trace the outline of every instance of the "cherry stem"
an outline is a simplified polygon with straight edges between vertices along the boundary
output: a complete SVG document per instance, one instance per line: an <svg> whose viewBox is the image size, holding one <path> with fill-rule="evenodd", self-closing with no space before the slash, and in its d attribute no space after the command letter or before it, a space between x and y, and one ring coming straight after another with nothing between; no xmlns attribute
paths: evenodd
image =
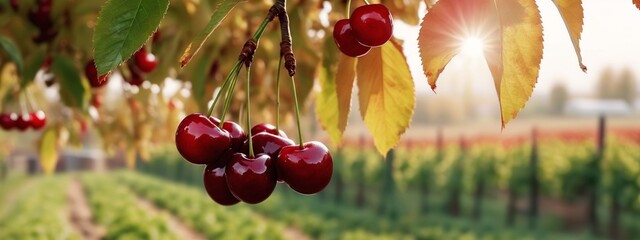
<svg viewBox="0 0 640 240"><path fill-rule="evenodd" d="M209 108L207 116L211 116L214 109L222 93L224 93L228 86L231 78L232 77L234 72L239 71L239 67L241 66L241 61L237 61L236 63L228 75L225 79L223 84L220 89L217 95L216 95L212 104Z"/></svg>
<svg viewBox="0 0 640 240"><path fill-rule="evenodd" d="M279 126L280 120L280 79L282 64L283 61L282 56L280 56L278 66L276 82L276 92L277 90L276 97L276 130L278 131L280 130Z"/></svg>
<svg viewBox="0 0 640 240"><path fill-rule="evenodd" d="M222 128L225 120L226 115L230 107L233 94L233 90L235 87L239 74L240 74L241 66L235 71L235 73L231 81L231 84L227 91L226 96L225 102L222 115L220 119L219 127Z"/></svg>
<svg viewBox="0 0 640 240"><path fill-rule="evenodd" d="M250 107L250 65L248 65L246 69L246 79L247 77L246 88L246 126L249 131L248 141L249 149L249 156L250 158L254 158L254 153L252 139L252 134L250 130L251 128L251 122L250 118L251 118L250 112L251 114Z"/></svg>
<svg viewBox="0 0 640 240"><path fill-rule="evenodd" d="M297 126L299 141L300 148L302 149L304 145L301 128L301 123L300 119L299 106L297 95L295 80L293 76L291 76L291 81L293 94L294 98L295 110L297 125Z"/></svg>
<svg viewBox="0 0 640 240"><path fill-rule="evenodd" d="M346 19L349 19L350 17L350 12L351 0L349 0L347 1L346 10Z"/></svg>
<svg viewBox="0 0 640 240"><path fill-rule="evenodd" d="M362 0L364 1L366 5L370 5L371 4L367 1L369 0Z"/></svg>

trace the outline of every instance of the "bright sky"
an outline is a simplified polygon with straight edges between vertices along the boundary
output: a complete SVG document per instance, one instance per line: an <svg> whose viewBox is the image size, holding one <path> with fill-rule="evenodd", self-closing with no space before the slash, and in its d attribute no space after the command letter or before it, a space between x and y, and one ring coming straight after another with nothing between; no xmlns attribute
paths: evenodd
<svg viewBox="0 0 640 240"><path fill-rule="evenodd" d="M602 70L610 66L617 72L627 67L634 71L636 78L640 81L640 11L628 0L584 0L584 27L581 44L584 64L589 68L587 75L581 71L566 28L558 11L551 0L538 0L544 28L544 53L537 86L533 95L545 94L552 88L557 81L564 81L572 94L584 95L592 93ZM450 89L457 89L459 85L452 79L461 78L472 81L474 92L484 95L495 94L490 74L482 57L467 53L454 58L441 75L438 86L439 92L446 92ZM396 37L405 40L405 50L416 85L419 94L431 93L422 70L417 45L418 26L409 26L399 22L396 26ZM424 5L419 14L424 15Z"/></svg>

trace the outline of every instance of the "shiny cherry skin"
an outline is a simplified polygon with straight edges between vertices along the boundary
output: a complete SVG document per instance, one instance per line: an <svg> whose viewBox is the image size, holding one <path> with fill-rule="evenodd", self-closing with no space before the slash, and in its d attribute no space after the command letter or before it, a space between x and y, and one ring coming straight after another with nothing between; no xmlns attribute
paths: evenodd
<svg viewBox="0 0 640 240"><path fill-rule="evenodd" d="M303 194L314 194L319 192L325 188L329 183L331 179L333 170L333 161L328 149L324 144L316 141L304 143L302 148L298 145L282 147L276 163L276 168L279 175L293 190Z"/></svg>
<svg viewBox="0 0 640 240"><path fill-rule="evenodd" d="M253 149L255 154L263 153L268 155L272 157L273 160L277 159L279 153L282 148L286 146L290 146L296 143L290 139L275 135L265 132L261 132L252 136ZM249 152L248 140L244 144L242 152L247 153Z"/></svg>
<svg viewBox="0 0 640 240"><path fill-rule="evenodd" d="M225 131L219 128L205 115L199 113L195 113L187 116L181 121L176 131L175 140L176 146L180 154L188 161L194 164L207 164L221 157L223 153L231 147L231 140L229 134Z"/></svg>
<svg viewBox="0 0 640 240"><path fill-rule="evenodd" d="M27 128L31 126L31 117L30 115L25 113L26 114L19 114L15 122L15 126L18 130L23 131L27 129Z"/></svg>
<svg viewBox="0 0 640 240"><path fill-rule="evenodd" d="M239 124L236 123L231 121L226 121L223 123L223 127L222 129L228 132L230 136L232 143L232 148L235 152L239 152L242 148L244 144L244 143L247 139L247 135ZM210 119L214 124L219 126L220 122L220 120L214 117L210 117Z"/></svg>
<svg viewBox="0 0 640 240"><path fill-rule="evenodd" d="M8 130L12 129L16 127L16 121L18 117L17 114L13 113L3 113L1 114L0 115L0 125L4 130Z"/></svg>
<svg viewBox="0 0 640 240"><path fill-rule="evenodd" d="M219 204L226 206L237 204L240 200L233 196L228 187L226 180L226 175L225 173L226 165L233 156L233 151L226 151L220 159L222 160L215 164L208 164L204 171L203 176L203 180L204 186L208 194L212 200Z"/></svg>
<svg viewBox="0 0 640 240"><path fill-rule="evenodd" d="M46 122L46 116L44 112L42 111L36 111L38 112L34 112L30 113L31 121L31 127L36 130L41 129L45 126Z"/></svg>
<svg viewBox="0 0 640 240"><path fill-rule="evenodd" d="M336 45L341 52L346 55L352 57L360 57L365 55L369 52L371 48L363 45L359 42L356 39L348 19L342 19L335 23L333 33L333 38Z"/></svg>
<svg viewBox="0 0 640 240"><path fill-rule="evenodd" d="M391 14L387 8L387 7L381 4L369 4L371 5L366 5L356 8L352 14L349 21L353 30L353 34L360 43L366 46L373 47L381 46L391 39L393 32L393 20Z"/></svg>
<svg viewBox="0 0 640 240"><path fill-rule="evenodd" d="M91 59L85 66L85 74L92 88L98 88L104 86L108 81L109 76L107 75L98 76L98 72L95 63L94 59Z"/></svg>
<svg viewBox="0 0 640 240"><path fill-rule="evenodd" d="M156 67L157 65L157 61L156 57L153 53L147 52L145 48L144 47L135 53L134 58L135 63L137 68L141 71L145 73L149 73L153 71Z"/></svg>
<svg viewBox="0 0 640 240"><path fill-rule="evenodd" d="M259 123L261 124L257 124L251 128L251 135L255 135L261 132L265 132L282 137L287 138L287 136L285 132L281 130L276 129L274 125L266 123Z"/></svg>
<svg viewBox="0 0 640 240"><path fill-rule="evenodd" d="M265 200L271 195L275 188L276 184L276 174L272 159L268 154L258 154L252 158L242 153L235 153L231 159L227 164L225 171L228 186L232 194L237 198L244 202L251 204L256 204Z"/></svg>

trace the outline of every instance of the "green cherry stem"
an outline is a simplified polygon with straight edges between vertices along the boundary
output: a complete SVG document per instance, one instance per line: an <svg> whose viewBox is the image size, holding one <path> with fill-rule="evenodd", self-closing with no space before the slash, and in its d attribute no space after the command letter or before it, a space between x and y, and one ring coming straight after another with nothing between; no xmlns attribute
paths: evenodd
<svg viewBox="0 0 640 240"><path fill-rule="evenodd" d="M362 0L364 1L366 5L370 5L369 1L367 0Z"/></svg>
<svg viewBox="0 0 640 240"><path fill-rule="evenodd" d="M227 91L226 96L225 102L222 115L220 119L219 127L222 128L225 120L226 115L230 107L233 95L233 89L234 89L238 79L238 77L242 68L242 66L240 66L234 73L234 74L229 87Z"/></svg>
<svg viewBox="0 0 640 240"><path fill-rule="evenodd" d="M234 72L237 72L241 66L241 61L237 61L236 63L230 72L225 79L218 93L215 97L213 102L209 108L207 116L211 116L212 114L213 110L217 104L218 101L220 97L225 91L227 89Z"/></svg>
<svg viewBox="0 0 640 240"><path fill-rule="evenodd" d="M249 131L248 141L249 149L249 156L250 158L254 158L254 153L252 139L252 135L250 130L251 128L251 122L250 117L251 119L250 102L250 66L247 66L246 71L246 79L247 77L246 88L246 126Z"/></svg>
<svg viewBox="0 0 640 240"><path fill-rule="evenodd" d="M300 148L302 149L304 145L301 128L301 123L300 119L299 106L297 95L295 80L293 76L291 76L291 80L293 95L294 96L295 110L297 125L297 126L299 141Z"/></svg>
<svg viewBox="0 0 640 240"><path fill-rule="evenodd" d="M348 0L347 2L346 9L346 13L345 15L348 20L350 17L350 12L351 0Z"/></svg>
<svg viewBox="0 0 640 240"><path fill-rule="evenodd" d="M280 56L278 66L276 82L276 92L277 90L276 97L276 131L278 131L280 130L279 126L280 120L280 79L281 71L283 60L282 56Z"/></svg>

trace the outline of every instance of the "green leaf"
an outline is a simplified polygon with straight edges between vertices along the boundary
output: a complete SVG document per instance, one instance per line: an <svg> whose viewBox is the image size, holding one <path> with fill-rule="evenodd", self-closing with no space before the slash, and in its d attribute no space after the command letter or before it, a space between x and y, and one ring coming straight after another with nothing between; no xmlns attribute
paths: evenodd
<svg viewBox="0 0 640 240"><path fill-rule="evenodd" d="M0 47L8 54L10 58L14 63L17 66L18 74L22 74L24 70L24 65L22 56L19 49L18 48L11 40L3 36L0 36Z"/></svg>
<svg viewBox="0 0 640 240"><path fill-rule="evenodd" d="M84 109L88 98L88 87L86 82L83 82L78 70L73 63L73 60L63 55L56 55L53 60L52 69L54 73L59 81L61 94L66 104L80 109Z"/></svg>
<svg viewBox="0 0 640 240"><path fill-rule="evenodd" d="M169 0L158 0L154 1L142 0L109 0L104 4L97 21L93 37L94 49L95 49L94 56L99 75L106 74L128 58L143 45L157 28L165 14L169 5Z"/></svg>
<svg viewBox="0 0 640 240"><path fill-rule="evenodd" d="M45 49L38 51L27 64L23 75L21 81L21 86L26 86L29 82L33 81L37 73L40 69L41 68L45 58Z"/></svg>
<svg viewBox="0 0 640 240"><path fill-rule="evenodd" d="M238 0L224 0L217 8L215 12L212 15L207 25L204 30L199 34L195 40L188 45L180 59L181 67L183 67L188 64L191 60L198 52L202 47L208 38L213 32L221 23L229 13L240 1ZM197 46L194 50L193 48L194 42Z"/></svg>

